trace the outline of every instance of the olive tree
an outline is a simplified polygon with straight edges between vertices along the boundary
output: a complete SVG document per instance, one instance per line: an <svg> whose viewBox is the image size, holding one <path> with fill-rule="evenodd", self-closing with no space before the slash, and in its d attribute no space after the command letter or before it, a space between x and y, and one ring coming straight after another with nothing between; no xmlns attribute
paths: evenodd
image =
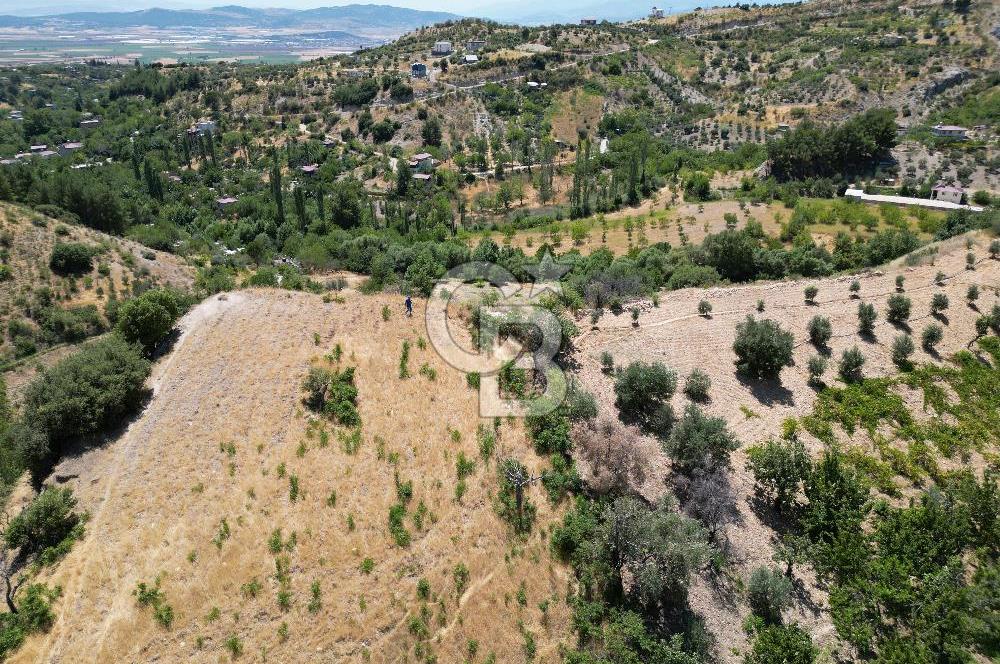
<svg viewBox="0 0 1000 664"><path fill-rule="evenodd" d="M733 349L737 356L737 367L740 372L751 377L774 379L778 377L782 368L791 365L794 340L792 333L782 329L776 321L766 319L758 320L749 314L743 322L737 325L736 336Z"/></svg>

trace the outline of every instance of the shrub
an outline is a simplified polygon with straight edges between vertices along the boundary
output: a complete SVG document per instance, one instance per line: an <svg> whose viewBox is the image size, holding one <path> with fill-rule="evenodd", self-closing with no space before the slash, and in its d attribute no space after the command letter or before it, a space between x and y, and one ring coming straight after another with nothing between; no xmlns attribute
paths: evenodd
<svg viewBox="0 0 1000 664"><path fill-rule="evenodd" d="M922 332L921 339L923 348L929 352L932 351L943 338L943 330L941 326L933 323L926 325Z"/></svg>
<svg viewBox="0 0 1000 664"><path fill-rule="evenodd" d="M311 367L303 383L303 388L307 393L303 400L304 404L313 411L322 412L331 417L339 424L349 427L358 427L361 423L360 416L357 410L357 399L358 393L354 380L355 367L348 367L342 370L331 370L320 367Z"/></svg>
<svg viewBox="0 0 1000 664"><path fill-rule="evenodd" d="M603 351L600 357L601 368L603 373L607 374L611 374L614 369L614 362L613 357L609 351Z"/></svg>
<svg viewBox="0 0 1000 664"><path fill-rule="evenodd" d="M819 291L818 287L812 285L805 287L804 291L805 299L806 303L813 304L817 295Z"/></svg>
<svg viewBox="0 0 1000 664"><path fill-rule="evenodd" d="M775 321L765 319L757 320L752 316L748 316L743 323L738 324L733 349L737 356L737 366L739 371L752 377L761 378L777 378L782 368L791 364L794 339L790 332L782 330Z"/></svg>
<svg viewBox="0 0 1000 664"><path fill-rule="evenodd" d="M781 510L793 503L800 486L807 476L811 467L809 457L801 441L794 437L790 440L774 441L770 440L762 444L755 445L747 449L747 469L753 473L756 484L756 490L763 495L772 497L776 509Z"/></svg>
<svg viewBox="0 0 1000 664"><path fill-rule="evenodd" d="M886 318L890 322L896 325L903 325L908 321L911 314L911 299L901 294L894 294L888 298Z"/></svg>
<svg viewBox="0 0 1000 664"><path fill-rule="evenodd" d="M966 299L971 307L979 298L980 294L979 288L975 283L969 286L966 295Z"/></svg>
<svg viewBox="0 0 1000 664"><path fill-rule="evenodd" d="M841 358L839 368L839 375L845 382L850 383L860 382L863 378L862 371L865 361L864 357L856 346L844 351Z"/></svg>
<svg viewBox="0 0 1000 664"><path fill-rule="evenodd" d="M808 361L807 367L809 375L809 379L810 383L819 383L827 368L827 361L825 357L818 355L813 355Z"/></svg>
<svg viewBox="0 0 1000 664"><path fill-rule="evenodd" d="M829 318L817 315L812 318L808 325L808 332L810 340L817 348L824 348L832 336L832 327Z"/></svg>
<svg viewBox="0 0 1000 664"><path fill-rule="evenodd" d="M50 258L49 265L53 272L62 275L80 275L89 272L92 267L93 250L87 245L80 243L57 243L53 248Z"/></svg>
<svg viewBox="0 0 1000 664"><path fill-rule="evenodd" d="M708 317L712 311L712 307L711 303L706 300L701 300L698 305L698 313L703 316Z"/></svg>
<svg viewBox="0 0 1000 664"><path fill-rule="evenodd" d="M668 437L676 420L675 414L671 404L668 401L659 405L653 412L645 426L645 430L652 434L664 439Z"/></svg>
<svg viewBox="0 0 1000 664"><path fill-rule="evenodd" d="M857 297L861 289L861 285L859 280L853 280L849 287L849 291L852 297Z"/></svg>
<svg viewBox="0 0 1000 664"><path fill-rule="evenodd" d="M711 386L711 379L703 370L695 368L686 379L683 392L693 400L698 401L707 399Z"/></svg>
<svg viewBox="0 0 1000 664"><path fill-rule="evenodd" d="M897 291L902 292L904 289L905 276L901 275L897 275L895 279L895 286Z"/></svg>
<svg viewBox="0 0 1000 664"><path fill-rule="evenodd" d="M859 304L857 314L859 322L859 333L863 335L871 335L874 330L874 324L877 318L877 313L873 304L863 302Z"/></svg>
<svg viewBox="0 0 1000 664"><path fill-rule="evenodd" d="M158 343L168 335L181 311L181 306L172 292L161 289L148 291L137 297L127 301L118 308L116 315L116 330L123 338L132 343L140 343L147 352L152 351Z"/></svg>
<svg viewBox="0 0 1000 664"><path fill-rule="evenodd" d="M658 362L648 364L638 360L629 364L616 378L614 389L616 397L615 405L619 410L623 421L646 423L657 407L662 403L670 399L676 390L677 382L677 373Z"/></svg>
<svg viewBox="0 0 1000 664"><path fill-rule="evenodd" d="M574 381L568 390L562 408L565 412L567 417L572 421L591 420L597 416L597 405L595 397L590 393L579 388Z"/></svg>
<svg viewBox="0 0 1000 664"><path fill-rule="evenodd" d="M759 567L752 572L748 584L748 599L753 612L770 623L775 624L780 623L782 611L790 605L792 586L791 580L776 570L764 567Z"/></svg>
<svg viewBox="0 0 1000 664"><path fill-rule="evenodd" d="M746 656L744 664L812 664L816 659L818 652L807 633L796 625L785 626L779 625L774 625L763 628L757 635L750 651Z"/></svg>
<svg viewBox="0 0 1000 664"><path fill-rule="evenodd" d="M988 251L991 259L997 259L1000 255L1000 240L995 239L990 242Z"/></svg>
<svg viewBox="0 0 1000 664"><path fill-rule="evenodd" d="M10 522L3 534L6 545L12 549L19 548L22 555L30 555L57 545L70 535L80 521L79 515L74 512L77 503L70 488L46 488Z"/></svg>
<svg viewBox="0 0 1000 664"><path fill-rule="evenodd" d="M689 474L698 469L714 468L719 466L728 467L730 453L740 445L735 437L728 429L724 419L716 417L709 417L696 405L688 404L681 419L675 424L668 439L663 442L663 449L671 459L675 468L682 473Z"/></svg>
<svg viewBox="0 0 1000 664"><path fill-rule="evenodd" d="M144 384L151 366L141 354L138 348L115 336L88 343L79 351L46 370L26 387L22 402L22 415L11 436L19 455L31 470L36 481L40 480L60 457L65 444L102 433L116 427L139 408L146 393Z"/></svg>
<svg viewBox="0 0 1000 664"><path fill-rule="evenodd" d="M914 344L911 337L905 333L896 337L893 342L891 355L893 363L901 370L907 370L913 366L909 358L913 353L915 349Z"/></svg>
<svg viewBox="0 0 1000 664"><path fill-rule="evenodd" d="M948 309L949 305L949 300L947 295L943 293L935 293L932 297L930 308L931 315L938 315L943 311Z"/></svg>

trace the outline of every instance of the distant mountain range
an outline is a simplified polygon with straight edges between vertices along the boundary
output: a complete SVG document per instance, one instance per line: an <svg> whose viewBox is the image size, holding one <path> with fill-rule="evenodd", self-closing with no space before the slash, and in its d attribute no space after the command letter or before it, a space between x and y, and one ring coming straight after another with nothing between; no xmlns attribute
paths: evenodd
<svg viewBox="0 0 1000 664"><path fill-rule="evenodd" d="M94 12L76 12L39 16L22 16L0 15L0 28L25 28L53 26L77 27L91 29L115 29L145 27L164 29L189 28L248 28L282 30L329 30L348 31L359 34L400 34L416 28L460 17L448 12L424 11L385 5L366 5L354 4L350 5L300 10L275 8L261 9L233 5L202 9L166 9L156 8L134 11Z"/></svg>

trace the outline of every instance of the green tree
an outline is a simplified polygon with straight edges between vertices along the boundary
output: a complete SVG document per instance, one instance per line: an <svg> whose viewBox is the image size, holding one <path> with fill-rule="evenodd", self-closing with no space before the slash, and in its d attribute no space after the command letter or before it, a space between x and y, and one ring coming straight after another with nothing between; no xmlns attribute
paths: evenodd
<svg viewBox="0 0 1000 664"><path fill-rule="evenodd" d="M803 444L797 437L790 440L775 441L771 440L750 447L747 451L747 469L753 473L757 491L772 498L776 509L783 510L794 502L801 485L811 470L810 460Z"/></svg>
<svg viewBox="0 0 1000 664"><path fill-rule="evenodd" d="M844 351L841 357L839 368L839 375L846 383L855 383L860 382L863 378L862 370L865 363L865 358L858 348L855 346Z"/></svg>
<svg viewBox="0 0 1000 664"><path fill-rule="evenodd" d="M147 352L151 352L170 332L180 312L180 306L172 292L160 289L148 291L137 297L127 301L118 308L117 315L116 330L123 338L132 343L140 343Z"/></svg>
<svg viewBox="0 0 1000 664"><path fill-rule="evenodd" d="M777 379L783 367L791 365L794 340L792 333L781 329L777 322L768 319L756 320L752 315L748 315L744 322L737 325L736 336L733 349L737 356L737 367L740 372L755 378Z"/></svg>
<svg viewBox="0 0 1000 664"><path fill-rule="evenodd" d="M53 272L62 275L79 275L87 273L92 269L92 263L93 249L87 245L80 243L57 243L53 248L50 258L49 265Z"/></svg>
<svg viewBox="0 0 1000 664"><path fill-rule="evenodd" d="M635 360L622 370L616 377L614 388L616 398L615 404L623 421L646 425L658 407L672 397L677 388L677 373L658 362L650 363Z"/></svg>
<svg viewBox="0 0 1000 664"><path fill-rule="evenodd" d="M764 628L757 634L750 651L745 658L745 664L812 664L816 659L818 652L807 633L796 625L785 626L773 625Z"/></svg>
<svg viewBox="0 0 1000 664"><path fill-rule="evenodd" d="M730 453L739 447L739 442L727 427L726 421L722 418L708 416L696 404L687 404L683 415L673 427L669 437L662 444L664 450L671 460L674 468L682 473L690 474L699 469L712 469L720 467L728 467Z"/></svg>
<svg viewBox="0 0 1000 664"><path fill-rule="evenodd" d="M747 585L748 600L753 612L771 624L781 623L781 614L791 603L792 581L779 571L764 567L758 567L752 572Z"/></svg>

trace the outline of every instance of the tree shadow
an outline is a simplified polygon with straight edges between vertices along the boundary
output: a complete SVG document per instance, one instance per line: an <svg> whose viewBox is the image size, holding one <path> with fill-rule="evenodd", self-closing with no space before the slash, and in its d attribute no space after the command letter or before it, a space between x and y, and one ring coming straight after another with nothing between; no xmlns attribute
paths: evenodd
<svg viewBox="0 0 1000 664"><path fill-rule="evenodd" d="M907 321L890 321L889 322L894 328L907 334L912 334L912 329Z"/></svg>
<svg viewBox="0 0 1000 664"><path fill-rule="evenodd" d="M159 342L153 351L150 356L150 360L155 362L158 359L169 354L174 348L182 335L182 331L175 326L164 339Z"/></svg>
<svg viewBox="0 0 1000 664"><path fill-rule="evenodd" d="M783 511L778 509L772 500L755 491L746 500L751 510L762 523L780 535L793 532L801 517L802 508L797 504L790 505Z"/></svg>
<svg viewBox="0 0 1000 664"><path fill-rule="evenodd" d="M141 418L153 397L153 389L144 388L141 398L134 412L120 419L115 427L103 432L90 436L82 436L61 444L57 458L53 459L50 467L46 468L44 477L37 477L32 473L31 482L36 491L41 489L45 484L50 483L60 484L74 478L74 474L58 472L59 466L68 460L77 459L90 451L101 447L117 440L123 436L130 426Z"/></svg>
<svg viewBox="0 0 1000 664"><path fill-rule="evenodd" d="M865 342L871 344L877 344L878 342L877 337L873 331L859 331L859 338Z"/></svg>
<svg viewBox="0 0 1000 664"><path fill-rule="evenodd" d="M760 404L768 406L778 405L795 406L792 391L782 385L779 379L759 379L751 378L737 372L736 376L739 382L750 390L754 397Z"/></svg>
<svg viewBox="0 0 1000 664"><path fill-rule="evenodd" d="M947 315L941 312L937 312L932 314L932 316L944 325L947 326L949 325L949 319Z"/></svg>

